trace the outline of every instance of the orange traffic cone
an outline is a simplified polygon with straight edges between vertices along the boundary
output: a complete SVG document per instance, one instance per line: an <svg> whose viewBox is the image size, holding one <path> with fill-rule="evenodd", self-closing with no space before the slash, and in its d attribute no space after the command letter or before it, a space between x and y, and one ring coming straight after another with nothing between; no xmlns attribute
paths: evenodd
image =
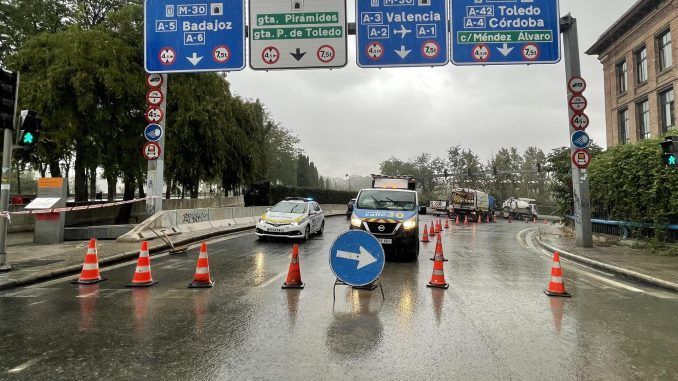
<svg viewBox="0 0 678 381"><path fill-rule="evenodd" d="M535 215L533 218L533 222L536 223L537 222L537 218Z"/></svg>
<svg viewBox="0 0 678 381"><path fill-rule="evenodd" d="M421 242L425 243L429 243L430 242L429 237L428 228L426 223L424 226Z"/></svg>
<svg viewBox="0 0 678 381"><path fill-rule="evenodd" d="M544 222L544 224L548 224L548 221L545 217Z"/></svg>
<svg viewBox="0 0 678 381"><path fill-rule="evenodd" d="M293 251L290 263L287 277L285 282L282 286L283 289L287 289L291 288L296 289L304 289L304 284L301 279L300 269L299 262L298 254L299 248L296 243L293 247Z"/></svg>
<svg viewBox="0 0 678 381"><path fill-rule="evenodd" d="M492 218L492 222L495 223L496 223L496 215L493 214Z"/></svg>
<svg viewBox="0 0 678 381"><path fill-rule="evenodd" d="M439 256L441 257L443 262L447 261L449 260L444 257L442 243L440 234L437 235L437 240L434 257L431 257L430 260L435 260L435 258Z"/></svg>
<svg viewBox="0 0 678 381"><path fill-rule="evenodd" d="M465 215L464 220L464 225L468 225L469 223L468 219L468 215Z"/></svg>
<svg viewBox="0 0 678 381"><path fill-rule="evenodd" d="M460 223L458 214L455 219L455 225L457 225L457 227Z"/></svg>
<svg viewBox="0 0 678 381"><path fill-rule="evenodd" d="M488 223L492 222L490 220L490 216L488 213L486 220L487 224Z"/></svg>
<svg viewBox="0 0 678 381"><path fill-rule="evenodd" d="M432 223L432 224L429 231L429 235L430 237L434 237L435 235L434 223Z"/></svg>
<svg viewBox="0 0 678 381"><path fill-rule="evenodd" d="M76 284L92 284L100 282L106 280L106 278L101 277L99 269L98 262L96 238L90 239L84 262L79 279L71 281L71 283Z"/></svg>
<svg viewBox="0 0 678 381"><path fill-rule="evenodd" d="M510 213L508 217L508 222L511 223L512 223L512 219Z"/></svg>
<svg viewBox="0 0 678 381"><path fill-rule="evenodd" d="M448 229L450 228L449 224L449 220L447 217L445 220L444 229Z"/></svg>
<svg viewBox="0 0 678 381"><path fill-rule="evenodd" d="M548 287L544 292L549 296L567 297L571 297L571 295L565 291L563 279L563 275L558 252L555 252L553 256L553 263L551 273L551 279L549 283Z"/></svg>
<svg viewBox="0 0 678 381"><path fill-rule="evenodd" d="M430 281L427 285L427 287L440 288L446 289L450 286L445 282L444 272L442 252L440 254L436 253L434 260L433 271L432 276Z"/></svg>
<svg viewBox="0 0 678 381"><path fill-rule="evenodd" d="M434 223L434 231L436 234L442 231L441 224L440 225L440 220L436 220Z"/></svg>
<svg viewBox="0 0 678 381"><path fill-rule="evenodd" d="M207 248L206 243L202 243L197 263L193 282L189 284L188 288L208 288L213 287L215 282L211 279L210 275L208 259Z"/></svg>
<svg viewBox="0 0 678 381"><path fill-rule="evenodd" d="M147 241L143 241L137 263L137 265L132 281L125 287L148 287L158 283L152 279L151 270L150 259Z"/></svg>
<svg viewBox="0 0 678 381"><path fill-rule="evenodd" d="M478 215L477 220L477 224L482 224L482 215Z"/></svg>

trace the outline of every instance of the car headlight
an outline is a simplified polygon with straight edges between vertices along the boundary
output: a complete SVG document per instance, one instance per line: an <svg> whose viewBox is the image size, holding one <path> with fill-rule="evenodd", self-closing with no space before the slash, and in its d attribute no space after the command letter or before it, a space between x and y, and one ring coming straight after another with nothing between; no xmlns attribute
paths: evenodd
<svg viewBox="0 0 678 381"><path fill-rule="evenodd" d="M362 225L362 220L359 218L355 216L352 216L351 221L351 225L355 227L361 227Z"/></svg>
<svg viewBox="0 0 678 381"><path fill-rule="evenodd" d="M415 228L417 224L416 220L408 220L403 223L403 225L404 229L409 230Z"/></svg>
<svg viewBox="0 0 678 381"><path fill-rule="evenodd" d="M304 223L307 219L308 218L304 218L298 221L295 221L291 222L291 225L294 226L298 226Z"/></svg>

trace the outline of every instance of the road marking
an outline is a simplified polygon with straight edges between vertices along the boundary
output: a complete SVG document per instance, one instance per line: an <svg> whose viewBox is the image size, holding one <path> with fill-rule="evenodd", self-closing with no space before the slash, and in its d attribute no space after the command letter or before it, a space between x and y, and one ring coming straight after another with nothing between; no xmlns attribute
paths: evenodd
<svg viewBox="0 0 678 381"><path fill-rule="evenodd" d="M93 296L98 294L99 292L99 290L97 290L91 293L83 294L76 296L76 298L85 298Z"/></svg>
<svg viewBox="0 0 678 381"><path fill-rule="evenodd" d="M267 280L267 281L260 284L259 287L265 287L284 276L286 273L287 272L282 272Z"/></svg>
<svg viewBox="0 0 678 381"><path fill-rule="evenodd" d="M40 304L45 302L48 300L41 300L43 301L34 302L29 304L29 306Z"/></svg>
<svg viewBox="0 0 678 381"><path fill-rule="evenodd" d="M20 365L15 367L8 370L8 373L17 373L22 371L35 364L45 357L45 355L43 355L30 360Z"/></svg>

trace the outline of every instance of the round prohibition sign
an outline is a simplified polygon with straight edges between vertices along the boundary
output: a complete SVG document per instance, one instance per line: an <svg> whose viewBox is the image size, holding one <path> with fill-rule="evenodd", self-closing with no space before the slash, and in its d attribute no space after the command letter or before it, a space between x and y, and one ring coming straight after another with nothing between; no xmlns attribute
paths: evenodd
<svg viewBox="0 0 678 381"><path fill-rule="evenodd" d="M575 113L571 118L571 122L570 120L571 127L578 131L582 131L586 129L589 125L590 121L588 116L586 114L582 113Z"/></svg>
<svg viewBox="0 0 678 381"><path fill-rule="evenodd" d="M144 157L148 160L155 160L159 158L161 153L161 148L159 144L155 142L148 142L143 146L142 151L142 153Z"/></svg>
<svg viewBox="0 0 678 381"><path fill-rule="evenodd" d="M589 166L591 159L590 152L586 149L577 149L572 155L572 163L580 169L585 169Z"/></svg>
<svg viewBox="0 0 678 381"><path fill-rule="evenodd" d="M154 123L158 123L162 121L163 119L163 111L158 107L156 107L152 106L147 109L145 113L145 117L146 121L150 124Z"/></svg>
<svg viewBox="0 0 678 381"><path fill-rule="evenodd" d="M161 64L167 66L172 65L176 60L176 54L175 50L170 47L164 47L159 51L158 56L159 59Z"/></svg>
<svg viewBox="0 0 678 381"><path fill-rule="evenodd" d="M157 89L150 89L146 94L146 100L148 105L151 106L158 106L163 102L164 98L164 96L161 90Z"/></svg>
<svg viewBox="0 0 678 381"><path fill-rule="evenodd" d="M586 98L582 95L573 95L569 100L569 106L572 111L577 112L581 112L587 108L588 102Z"/></svg>
<svg viewBox="0 0 678 381"><path fill-rule="evenodd" d="M278 49L272 46L270 46L263 49L261 55L262 61L267 64L271 65L276 63L280 58L280 54Z"/></svg>
<svg viewBox="0 0 678 381"><path fill-rule="evenodd" d="M433 58L439 57L438 56L440 52L440 48L439 44L435 41L426 41L422 46L421 52L422 52L423 57L430 59L435 59Z"/></svg>
<svg viewBox="0 0 678 381"><path fill-rule="evenodd" d="M478 62L487 62L490 58L490 50L487 45L481 44L479 45L474 46L472 53L473 59Z"/></svg>
<svg viewBox="0 0 678 381"><path fill-rule="evenodd" d="M568 89L571 93L576 94L581 94L585 91L587 87L587 83L586 82L582 77L578 76L573 76L568 82Z"/></svg>
<svg viewBox="0 0 678 381"><path fill-rule="evenodd" d="M229 48L225 45L218 45L213 49L212 56L213 60L218 63L226 63L231 57L231 52Z"/></svg>
<svg viewBox="0 0 678 381"><path fill-rule="evenodd" d="M383 57L384 49L383 45L379 42L372 42L366 46L366 53L369 59L371 60L375 60L375 61L380 59Z"/></svg>
<svg viewBox="0 0 678 381"><path fill-rule="evenodd" d="M538 59L540 55L540 51L537 45L533 44L527 44L525 45L524 45L521 51L523 57L524 59L532 61Z"/></svg>
<svg viewBox="0 0 678 381"><path fill-rule="evenodd" d="M322 45L317 51L317 57L321 62L325 63L329 63L334 60L336 54L335 50L332 46L328 45Z"/></svg>
<svg viewBox="0 0 678 381"><path fill-rule="evenodd" d="M162 86L163 82L163 78L162 74L147 74L146 79L146 83L148 87L153 88L159 88Z"/></svg>

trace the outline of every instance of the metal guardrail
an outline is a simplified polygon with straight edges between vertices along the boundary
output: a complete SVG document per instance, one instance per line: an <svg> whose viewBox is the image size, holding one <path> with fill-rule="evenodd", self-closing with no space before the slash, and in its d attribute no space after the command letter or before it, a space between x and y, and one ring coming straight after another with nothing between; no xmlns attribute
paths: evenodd
<svg viewBox="0 0 678 381"><path fill-rule="evenodd" d="M632 230L637 230L641 232L641 236L646 237L650 237L654 236L651 232L655 229L655 225L651 223L647 223L626 221L615 221L611 220L591 219L593 232L623 237L621 238L625 239L629 238ZM678 241L678 224L665 225L667 232L667 238L674 241ZM574 216L565 216L566 220L574 221Z"/></svg>

